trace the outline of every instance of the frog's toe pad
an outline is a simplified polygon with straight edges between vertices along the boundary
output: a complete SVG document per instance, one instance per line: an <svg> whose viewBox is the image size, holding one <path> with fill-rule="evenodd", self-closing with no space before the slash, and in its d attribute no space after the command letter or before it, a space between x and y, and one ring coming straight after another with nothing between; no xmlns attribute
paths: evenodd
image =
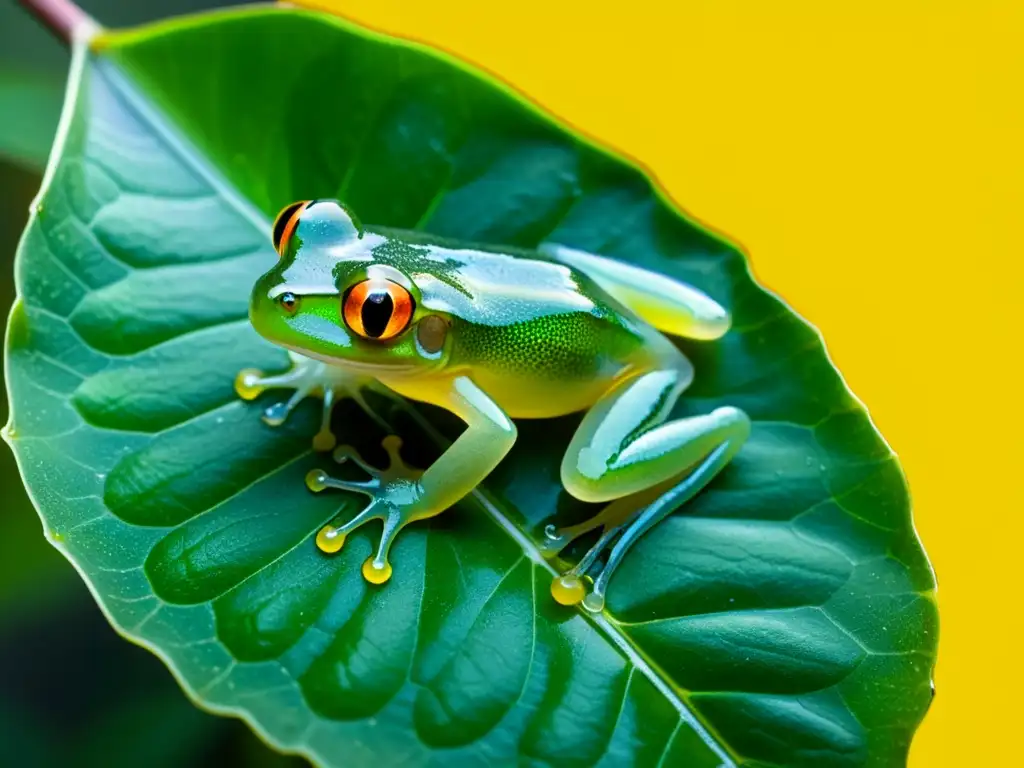
<svg viewBox="0 0 1024 768"><path fill-rule="evenodd" d="M331 452L335 447L337 443L337 439L333 433L329 428L323 428L313 437L313 447L315 451L322 453Z"/></svg>
<svg viewBox="0 0 1024 768"><path fill-rule="evenodd" d="M361 568L362 575L367 582L378 585L386 583L391 578L393 570L391 564L386 561L380 563L376 562L374 558L370 556L363 564Z"/></svg>
<svg viewBox="0 0 1024 768"><path fill-rule="evenodd" d="M583 602L587 595L586 587L581 577L571 574L557 576L552 582L550 590L553 598L561 605L572 606Z"/></svg>
<svg viewBox="0 0 1024 768"><path fill-rule="evenodd" d="M247 368L240 371L237 375L234 382L234 388L236 393L242 400L251 401L257 398L266 388L261 385L261 381L264 377L264 373L257 369L251 368Z"/></svg>
<svg viewBox="0 0 1024 768"><path fill-rule="evenodd" d="M603 595L596 592L592 592L584 598L582 602L584 609L591 613L599 613L603 611L605 606L605 599Z"/></svg>
<svg viewBox="0 0 1024 768"><path fill-rule="evenodd" d="M325 553L332 554L340 551L344 544L346 536L333 526L327 525L322 528L318 533L316 537L316 544L319 549Z"/></svg>

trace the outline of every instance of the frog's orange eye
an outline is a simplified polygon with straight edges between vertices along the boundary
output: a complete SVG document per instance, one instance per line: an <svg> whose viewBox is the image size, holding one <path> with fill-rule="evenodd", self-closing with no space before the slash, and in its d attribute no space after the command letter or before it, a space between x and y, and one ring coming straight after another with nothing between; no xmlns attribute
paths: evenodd
<svg viewBox="0 0 1024 768"><path fill-rule="evenodd" d="M303 211L308 207L311 201L306 200L293 203L283 208L276 218L273 226L272 235L273 243L276 251L282 258Z"/></svg>
<svg viewBox="0 0 1024 768"><path fill-rule="evenodd" d="M343 303L343 315L345 322L355 333L364 338L376 340L386 340L396 336L408 327L413 314L414 300L406 288L392 281L381 278L363 280L351 288L345 296Z"/></svg>

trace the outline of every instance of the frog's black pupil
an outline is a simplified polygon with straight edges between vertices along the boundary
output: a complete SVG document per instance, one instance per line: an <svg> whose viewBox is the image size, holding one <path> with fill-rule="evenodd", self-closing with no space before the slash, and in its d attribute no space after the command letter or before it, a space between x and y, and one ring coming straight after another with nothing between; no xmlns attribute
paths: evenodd
<svg viewBox="0 0 1024 768"><path fill-rule="evenodd" d="M383 334L386 329L394 311L394 304L390 294L386 289L376 289L367 295L361 309L361 317L365 334L371 338L377 338Z"/></svg>
<svg viewBox="0 0 1024 768"><path fill-rule="evenodd" d="M290 310L294 309L296 302L295 296L291 292L282 294L280 301L282 305L285 309Z"/></svg>
<svg viewBox="0 0 1024 768"><path fill-rule="evenodd" d="M282 238L286 227L297 209L304 204L300 201L289 206L280 213L275 223L273 233L273 242L275 249L280 250Z"/></svg>

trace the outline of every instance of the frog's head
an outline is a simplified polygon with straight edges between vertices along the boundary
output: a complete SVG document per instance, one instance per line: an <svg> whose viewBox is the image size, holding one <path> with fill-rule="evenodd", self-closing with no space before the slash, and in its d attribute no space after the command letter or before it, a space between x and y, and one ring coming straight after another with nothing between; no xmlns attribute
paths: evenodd
<svg viewBox="0 0 1024 768"><path fill-rule="evenodd" d="M393 374L434 368L445 363L448 347L448 320L422 307L418 290L410 276L373 254L376 248L388 242L383 236L365 231L351 212L334 199L295 202L280 212L273 226L273 241L280 258L277 264L256 282L250 298L250 319L257 332L275 344L321 360L365 370L372 375Z"/></svg>

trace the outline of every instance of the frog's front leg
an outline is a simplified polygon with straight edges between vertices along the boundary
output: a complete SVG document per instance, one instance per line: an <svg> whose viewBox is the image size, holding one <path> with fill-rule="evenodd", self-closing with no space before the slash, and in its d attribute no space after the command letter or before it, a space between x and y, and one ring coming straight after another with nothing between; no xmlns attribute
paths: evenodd
<svg viewBox="0 0 1024 768"><path fill-rule="evenodd" d="M693 377L689 361L673 350L654 368L622 380L590 410L579 427L561 464L561 478L566 489L580 500L613 502L594 518L572 528L547 530L546 554L554 555L581 534L601 527L601 537L575 567L553 581L552 595L563 604L583 603L589 611L603 610L606 585L635 540L700 491L731 460L749 435L750 421L742 411L731 407L721 407L709 414L665 422L675 402ZM604 566L587 595L582 576L618 536Z"/></svg>
<svg viewBox="0 0 1024 768"><path fill-rule="evenodd" d="M453 505L473 490L494 468L508 452L515 441L516 429L510 418L481 390L468 377L458 377L436 389L432 387L429 401L453 412L467 423L467 428L439 459L423 473L406 466L399 455L400 440L393 436L385 439L384 446L390 456L390 466L382 472L371 468L348 447L339 447L335 453L336 460L355 462L371 476L368 481L356 482L337 479L320 470L313 470L307 477L307 486L315 493L331 488L357 492L370 496L370 504L349 521L339 526L325 526L317 535L317 546L327 554L340 551L347 535L371 520L380 519L383 523L383 531L375 554L364 563L362 573L372 583L385 583L393 571L388 559L390 547L401 529L412 522L435 516Z"/></svg>
<svg viewBox="0 0 1024 768"><path fill-rule="evenodd" d="M387 422L372 409L363 397L363 390L370 389L394 396L371 377L353 373L340 366L332 365L289 351L291 368L282 374L270 375L255 369L244 369L236 376L235 389L240 398L249 402L267 390L276 389L294 390L289 400L272 404L265 409L262 418L269 426L280 426L305 397L320 397L323 403L320 429L313 438L314 450L325 452L332 450L337 442L330 425L334 406L345 397L351 398L386 431L391 430Z"/></svg>

